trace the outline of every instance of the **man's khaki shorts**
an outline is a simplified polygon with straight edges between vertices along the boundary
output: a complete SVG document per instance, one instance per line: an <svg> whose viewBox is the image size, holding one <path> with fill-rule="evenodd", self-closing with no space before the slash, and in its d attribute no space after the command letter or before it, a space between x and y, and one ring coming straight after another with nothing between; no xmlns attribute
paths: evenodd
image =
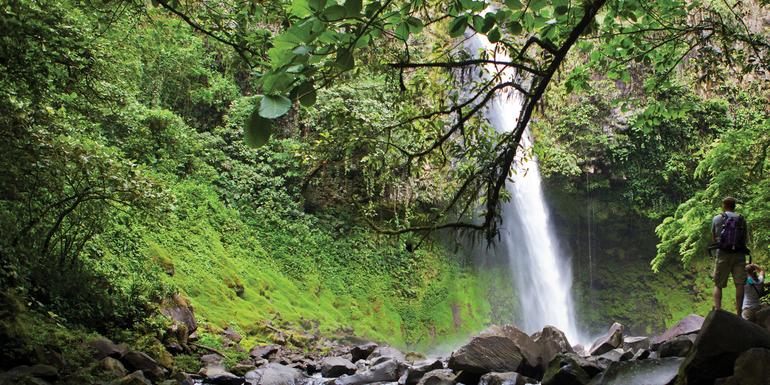
<svg viewBox="0 0 770 385"><path fill-rule="evenodd" d="M716 286L724 289L727 285L729 275L732 274L735 286L741 286L745 285L748 276L745 270L745 255L741 253L736 253L726 252L722 250L717 250L717 253L713 275Z"/></svg>

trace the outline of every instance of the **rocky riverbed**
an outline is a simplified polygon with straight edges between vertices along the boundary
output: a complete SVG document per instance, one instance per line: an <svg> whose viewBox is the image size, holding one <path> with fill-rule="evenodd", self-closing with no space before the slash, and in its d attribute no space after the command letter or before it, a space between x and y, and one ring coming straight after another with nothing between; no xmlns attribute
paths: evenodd
<svg viewBox="0 0 770 385"><path fill-rule="evenodd" d="M249 359L228 366L222 354L210 351L200 356L200 371L193 373L175 372L143 352L135 351L104 338L88 341L96 365L112 379L102 383L113 385L187 385L200 384L223 385L352 385L374 384L403 385L507 385L540 384L547 385L628 384L770 384L770 331L723 311L713 311L705 319L696 315L687 316L663 334L655 336L625 336L623 326L616 323L589 346L572 346L560 330L549 326L531 336L510 325L490 327L445 357L426 357L413 353L404 353L392 347L375 343L347 344L323 340L324 353L300 351L280 345L258 345L249 350ZM44 385L59 382L59 370L55 365L38 364L16 367L0 375L0 384L27 384ZM167 349L172 352L188 349L189 333L195 329L194 319L185 314L174 314L177 339L167 342ZM238 341L237 333L225 331L226 337Z"/></svg>

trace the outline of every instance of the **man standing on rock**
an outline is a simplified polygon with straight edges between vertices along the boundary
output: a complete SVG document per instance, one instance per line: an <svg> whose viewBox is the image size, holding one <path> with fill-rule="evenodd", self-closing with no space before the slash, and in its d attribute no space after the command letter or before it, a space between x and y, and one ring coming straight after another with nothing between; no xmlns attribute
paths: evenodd
<svg viewBox="0 0 770 385"><path fill-rule="evenodd" d="M735 213L736 199L731 197L726 197L722 202L723 212L715 216L712 221L711 231L716 253L714 272L714 278L715 286L713 296L715 310L721 309L722 295L722 289L727 286L728 278L731 273L736 289L736 315L741 316L745 285L747 278L745 256L748 250L746 246L747 232L747 224L744 218L739 214Z"/></svg>

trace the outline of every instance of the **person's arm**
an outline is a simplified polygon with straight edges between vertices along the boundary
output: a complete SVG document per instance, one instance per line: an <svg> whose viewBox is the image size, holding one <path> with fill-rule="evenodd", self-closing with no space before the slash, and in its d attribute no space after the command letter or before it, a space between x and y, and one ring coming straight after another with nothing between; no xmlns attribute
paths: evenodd
<svg viewBox="0 0 770 385"><path fill-rule="evenodd" d="M714 217L712 220L711 225L711 229L712 241L713 243L717 242L716 232L717 218L718 217Z"/></svg>

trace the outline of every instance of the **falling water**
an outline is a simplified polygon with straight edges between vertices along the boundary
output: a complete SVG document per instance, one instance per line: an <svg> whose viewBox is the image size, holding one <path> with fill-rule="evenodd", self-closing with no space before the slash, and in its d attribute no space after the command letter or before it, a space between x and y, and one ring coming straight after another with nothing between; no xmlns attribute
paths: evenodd
<svg viewBox="0 0 770 385"><path fill-rule="evenodd" d="M564 331L570 341L575 342L581 339L576 327L571 291L571 262L563 255L555 238L551 224L549 211L544 199L539 168L536 157L532 154L532 140L528 130L522 138L512 175L506 185L512 200L503 204L500 240L495 246L495 252L508 258L513 280L516 286L522 312L519 326L525 331L532 334L548 324ZM486 107L485 116L498 133L511 132L516 126L524 101L521 93L512 90L499 93ZM495 48L484 36L475 35L466 41L465 48L475 55L485 50L490 54ZM502 70L504 78L514 79L516 74L510 67L503 69L490 65L487 69L490 73ZM499 61L511 60L506 56L497 51L494 58Z"/></svg>

